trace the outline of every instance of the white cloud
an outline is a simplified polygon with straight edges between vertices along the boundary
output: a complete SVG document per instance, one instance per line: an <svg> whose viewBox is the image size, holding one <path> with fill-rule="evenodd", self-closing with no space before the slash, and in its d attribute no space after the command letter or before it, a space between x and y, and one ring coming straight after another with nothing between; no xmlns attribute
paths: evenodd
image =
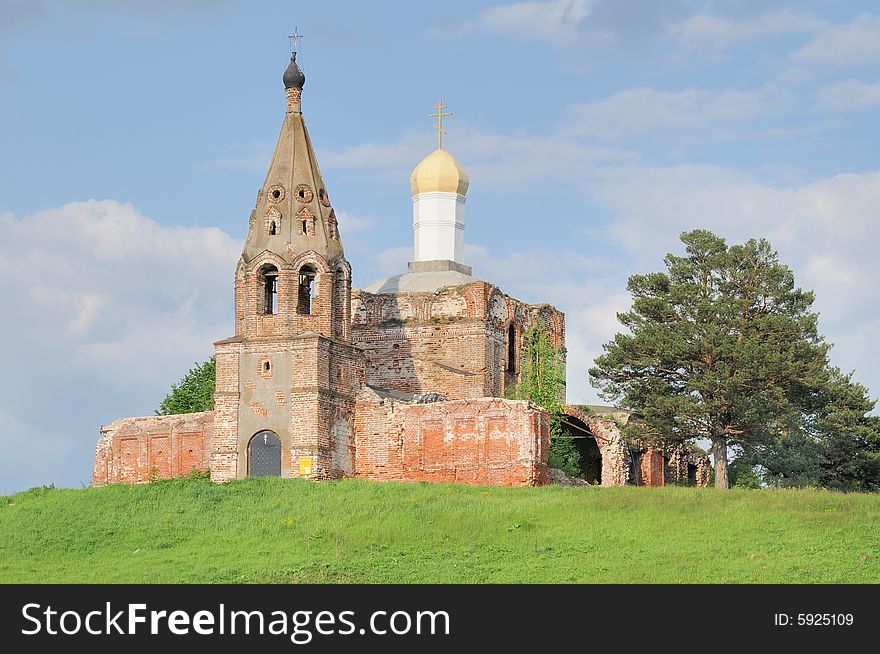
<svg viewBox="0 0 880 654"><path fill-rule="evenodd" d="M799 285L816 291L816 309L821 313L820 327L835 346L832 360L845 369L856 369L858 377L876 394L880 391L880 349L864 346L865 326L880 323L880 297L875 280L880 278L880 259L876 258L875 245L880 239L880 222L876 219L880 200L880 171L862 174L843 174L803 184L779 187L755 177L712 166L688 166L660 168L634 167L611 172L590 185L594 199L619 216L608 229L612 237L621 243L636 261L627 273L661 270L663 254L680 249L676 238L681 231L697 228L709 228L732 242L741 242L749 238L766 237L779 252L782 262L792 267Z"/></svg>
<svg viewBox="0 0 880 654"><path fill-rule="evenodd" d="M812 41L794 54L795 59L835 66L846 67L880 63L880 17L870 14L861 14L846 26L839 26L827 24L820 28Z"/></svg>
<svg viewBox="0 0 880 654"><path fill-rule="evenodd" d="M337 216L340 233L343 235L362 232L371 228L374 223L372 219L364 217L357 216L345 211L338 211Z"/></svg>
<svg viewBox="0 0 880 654"><path fill-rule="evenodd" d="M623 91L603 100L575 106L571 110L575 118L570 129L577 134L603 140L621 140L634 136L649 134L661 137L667 130L692 130L706 128L717 132L722 126L739 123L746 123L758 117L781 112L783 103L766 91L727 91L719 93L702 90L666 91L649 88L636 88Z"/></svg>
<svg viewBox="0 0 880 654"><path fill-rule="evenodd" d="M667 35L676 40L680 47L701 49L720 52L750 40L795 33L812 32L820 28L823 22L810 14L789 10L780 10L744 16L725 16L706 11L695 14L682 21L669 26Z"/></svg>
<svg viewBox="0 0 880 654"><path fill-rule="evenodd" d="M868 84L858 80L851 79L820 89L816 95L820 105L833 110L846 110L880 106L880 84Z"/></svg>
<svg viewBox="0 0 880 654"><path fill-rule="evenodd" d="M428 33L432 36L437 37L459 36L478 31L486 31L502 36L525 40L544 40L555 44L572 40L580 34L581 26L590 14L592 2L585 0L553 0L548 2L522 2L506 5L493 6L486 9L475 19L465 22L450 30L433 29Z"/></svg>
<svg viewBox="0 0 880 654"><path fill-rule="evenodd" d="M29 471L27 485L52 482L69 485L87 481L99 426L129 412L151 413L168 389L195 363L211 355L213 341L233 334L232 279L241 244L216 228L162 226L139 213L133 206L109 200L72 203L19 218L9 214L0 215L0 302L11 309L0 324L0 338L9 345L4 356L4 370L16 372L0 378L0 435L4 440L4 466ZM35 443L48 452L42 465L34 465Z"/></svg>
<svg viewBox="0 0 880 654"><path fill-rule="evenodd" d="M448 139L449 148L467 170L473 182L482 188L504 187L538 178L553 178L559 181L573 181L581 178L601 163L630 161L633 156L623 150L610 147L598 147L573 140L570 130L556 134L515 136L477 131L461 123L452 138ZM357 169L360 174L374 176L398 185L409 178L410 173L420 160L430 152L430 145L423 136L405 135L395 142L359 144L342 151L321 154L322 166L327 169Z"/></svg>
<svg viewBox="0 0 880 654"><path fill-rule="evenodd" d="M534 1L492 6L484 10L475 18L462 22L451 28L432 28L427 34L436 38L460 37L472 34L487 33L511 39L543 41L555 46L568 46L588 44L604 46L652 40L662 36L677 49L720 55L733 47L752 40L778 37L793 34L814 33L827 24L813 14L792 9L772 9L761 2L755 10L733 12L720 12L712 6L696 12L685 2L670 0L661 3L654 0L554 0L546 2Z"/></svg>
<svg viewBox="0 0 880 654"><path fill-rule="evenodd" d="M621 149L609 147L597 147L574 139L571 129L544 135L508 135L493 133L483 133L465 127L459 130L455 145L455 154L467 169L472 181L472 187L490 187L503 188L537 179L552 179L556 181L578 181L602 164L614 162L618 163L632 160L633 155Z"/></svg>
<svg viewBox="0 0 880 654"><path fill-rule="evenodd" d="M0 215L0 292L5 303L15 306L25 325L7 325L5 329L50 335L68 346L71 355L89 347L112 340L135 329L150 326L154 331L157 350L173 350L180 341L179 335L160 345L163 336L169 336L194 315L217 318L231 303L227 287L241 246L218 228L164 227L138 213L130 204L93 200L42 211L20 219L8 214ZM140 366L151 367L155 362L155 356L141 361ZM137 365L128 371L137 378Z"/></svg>
<svg viewBox="0 0 880 654"><path fill-rule="evenodd" d="M427 153L426 148L429 143L426 139L424 133L411 132L403 135L398 141L391 143L364 143L353 146L341 151L322 152L319 157L323 167L329 168L348 169L370 168L379 164L386 168L407 168L412 169Z"/></svg>

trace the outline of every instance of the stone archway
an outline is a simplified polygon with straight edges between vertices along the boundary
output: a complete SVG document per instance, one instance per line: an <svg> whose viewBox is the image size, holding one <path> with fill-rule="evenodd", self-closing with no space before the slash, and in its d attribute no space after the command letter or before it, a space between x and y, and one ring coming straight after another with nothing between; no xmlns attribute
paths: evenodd
<svg viewBox="0 0 880 654"><path fill-rule="evenodd" d="M568 405L564 407L563 427L574 431L585 437L574 441L583 443L582 462L582 469L585 474L597 477L590 483L600 483L604 486L613 485L626 485L630 482L632 459L629 448L623 438L614 420L575 405ZM588 469L584 470L584 454L586 454Z"/></svg>
<svg viewBox="0 0 880 654"><path fill-rule="evenodd" d="M271 431L265 430L256 434L250 441L248 445L248 476L255 477L272 476L281 477L281 443L277 435Z"/></svg>
<svg viewBox="0 0 880 654"><path fill-rule="evenodd" d="M586 424L579 418L566 414L562 419L561 426L565 438L570 439L579 455L579 474L576 476L590 484L602 484L602 455L597 440Z"/></svg>

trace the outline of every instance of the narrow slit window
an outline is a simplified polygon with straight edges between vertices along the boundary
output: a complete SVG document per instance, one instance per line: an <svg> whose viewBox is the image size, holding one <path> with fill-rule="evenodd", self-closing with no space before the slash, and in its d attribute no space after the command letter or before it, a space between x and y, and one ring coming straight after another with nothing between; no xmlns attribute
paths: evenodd
<svg viewBox="0 0 880 654"><path fill-rule="evenodd" d="M508 342L507 365L507 371L511 373L516 373L516 356L517 352L516 341L516 329L514 324L510 324L508 331Z"/></svg>
<svg viewBox="0 0 880 654"><path fill-rule="evenodd" d="M262 282L264 294L262 312L266 315L274 315L278 313L278 270L273 266L265 268L262 272Z"/></svg>
<svg viewBox="0 0 880 654"><path fill-rule="evenodd" d="M269 225L269 227L268 231L269 235L276 235L276 225L275 221L271 221Z"/></svg>
<svg viewBox="0 0 880 654"><path fill-rule="evenodd" d="M298 308L298 313L302 315L311 315L314 300L316 272L309 266L304 266L300 271L299 277Z"/></svg>

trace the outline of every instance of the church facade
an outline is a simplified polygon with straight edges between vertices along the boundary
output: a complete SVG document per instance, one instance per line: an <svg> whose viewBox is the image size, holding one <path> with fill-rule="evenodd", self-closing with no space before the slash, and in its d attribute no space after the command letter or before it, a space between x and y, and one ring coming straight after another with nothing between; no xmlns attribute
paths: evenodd
<svg viewBox="0 0 880 654"><path fill-rule="evenodd" d="M305 79L294 54L284 76L286 110L276 147L249 221L248 234L235 273L235 335L216 343L216 383L214 411L193 414L120 419L102 428L96 454L92 485L145 482L208 470L213 481L222 482L256 475L326 479L353 477L382 480L435 481L505 485L542 485L548 483L549 416L530 402L503 399L507 388L518 381L523 333L540 323L560 352L565 352L564 314L548 304L527 304L505 294L495 284L475 278L463 259L464 213L469 181L466 171L441 144L412 173L414 255L407 271L362 289L352 289L351 267L345 257L339 225L304 122L301 105ZM580 444L586 480L607 485L633 483L660 485L672 479L706 483L709 463L682 450L635 449L623 440L616 426L621 417L570 406L563 427Z"/></svg>

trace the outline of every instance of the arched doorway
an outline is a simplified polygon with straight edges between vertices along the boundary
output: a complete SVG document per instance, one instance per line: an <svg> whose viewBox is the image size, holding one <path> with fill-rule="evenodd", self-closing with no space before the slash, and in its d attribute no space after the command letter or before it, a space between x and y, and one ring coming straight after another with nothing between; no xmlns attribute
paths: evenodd
<svg viewBox="0 0 880 654"><path fill-rule="evenodd" d="M602 484L602 456L595 437L586 424L576 416L564 415L561 425L564 436L571 439L579 456L579 472L578 477L592 484Z"/></svg>
<svg viewBox="0 0 880 654"><path fill-rule="evenodd" d="M256 434L251 440L248 446L248 475L252 477L281 476L281 445L278 436L272 431L265 430Z"/></svg>

